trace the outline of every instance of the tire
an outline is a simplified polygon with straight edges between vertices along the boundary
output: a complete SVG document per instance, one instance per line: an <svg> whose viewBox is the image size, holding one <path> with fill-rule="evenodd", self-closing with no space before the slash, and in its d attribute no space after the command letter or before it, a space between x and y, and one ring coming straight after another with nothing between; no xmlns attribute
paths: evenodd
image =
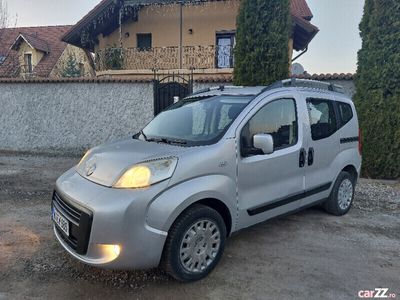
<svg viewBox="0 0 400 300"><path fill-rule="evenodd" d="M323 205L325 211L329 213L337 216L341 216L346 214L350 209L352 205L354 199L355 185L356 179L349 173L345 171L342 171L337 178L331 193L329 197Z"/></svg>
<svg viewBox="0 0 400 300"><path fill-rule="evenodd" d="M213 209L207 206L195 204L182 213L173 224L169 232L162 256L161 265L169 275L179 281L186 282L199 280L207 276L215 267L218 263L223 253L226 239L226 227L223 219L219 213Z"/></svg>

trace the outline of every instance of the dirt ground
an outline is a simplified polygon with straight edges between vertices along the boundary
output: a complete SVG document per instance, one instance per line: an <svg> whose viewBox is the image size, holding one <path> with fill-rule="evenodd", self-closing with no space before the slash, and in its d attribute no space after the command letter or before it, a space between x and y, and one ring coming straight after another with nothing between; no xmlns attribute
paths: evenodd
<svg viewBox="0 0 400 300"><path fill-rule="evenodd" d="M358 290L372 290L379 287L386 288L400 299L400 184L391 182L386 183L364 180L358 185L355 204L349 214L343 217L330 216L317 208L309 209L293 215L272 220L243 231L228 240L225 253L219 265L209 277L199 282L188 284L177 283L159 270L121 272L97 269L81 264L69 256L56 241L52 231L50 217L50 200L54 183L59 175L77 162L77 158L0 154L0 299L70 299L74 298L97 299L129 298L134 299L340 299L358 299Z"/></svg>

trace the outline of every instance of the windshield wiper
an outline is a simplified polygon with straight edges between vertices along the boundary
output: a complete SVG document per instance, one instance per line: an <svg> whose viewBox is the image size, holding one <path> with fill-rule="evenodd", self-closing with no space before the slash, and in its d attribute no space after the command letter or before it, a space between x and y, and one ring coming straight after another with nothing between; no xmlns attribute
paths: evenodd
<svg viewBox="0 0 400 300"><path fill-rule="evenodd" d="M152 142L162 143L169 144L174 144L183 145L187 144L187 141L178 139L162 138L149 138L145 141Z"/></svg>
<svg viewBox="0 0 400 300"><path fill-rule="evenodd" d="M179 139L166 139L167 142L171 144L175 144L186 145L187 143L187 141Z"/></svg>

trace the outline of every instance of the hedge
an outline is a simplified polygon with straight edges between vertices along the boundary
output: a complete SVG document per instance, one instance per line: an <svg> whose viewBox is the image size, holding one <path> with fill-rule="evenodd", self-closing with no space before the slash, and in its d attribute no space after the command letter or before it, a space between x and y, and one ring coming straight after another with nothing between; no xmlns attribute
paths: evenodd
<svg viewBox="0 0 400 300"><path fill-rule="evenodd" d="M237 38L235 50L235 61L234 78L235 84L251 86L260 85L266 85L289 77L289 47L288 42L290 38L291 29L290 6L289 0L242 0L237 19Z"/></svg>
<svg viewBox="0 0 400 300"><path fill-rule="evenodd" d="M356 94L354 100L358 110L360 125L363 135L364 144L363 151L363 175L369 177L376 178L395 179L400 177L400 44L400 0L365 0L364 14L360 26L362 42L362 48L358 54L358 68L355 82L356 86Z"/></svg>

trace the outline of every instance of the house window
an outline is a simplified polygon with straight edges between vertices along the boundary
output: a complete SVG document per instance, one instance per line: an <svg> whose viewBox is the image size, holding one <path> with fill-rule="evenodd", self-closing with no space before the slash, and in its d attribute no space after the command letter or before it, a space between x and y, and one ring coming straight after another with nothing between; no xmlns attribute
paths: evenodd
<svg viewBox="0 0 400 300"><path fill-rule="evenodd" d="M137 48L139 48L141 50L146 50L152 48L152 34L150 33L148 34L137 34Z"/></svg>
<svg viewBox="0 0 400 300"><path fill-rule="evenodd" d="M25 53L24 56L25 69L26 73L32 73L33 69L32 64L32 54L30 53Z"/></svg>
<svg viewBox="0 0 400 300"><path fill-rule="evenodd" d="M0 54L0 65L2 65L5 61L6 60L6 56Z"/></svg>
<svg viewBox="0 0 400 300"><path fill-rule="evenodd" d="M216 67L219 68L233 68L234 63L233 50L235 43L235 33L231 32L232 33L217 33L216 36L216 42L217 46L216 53Z"/></svg>

